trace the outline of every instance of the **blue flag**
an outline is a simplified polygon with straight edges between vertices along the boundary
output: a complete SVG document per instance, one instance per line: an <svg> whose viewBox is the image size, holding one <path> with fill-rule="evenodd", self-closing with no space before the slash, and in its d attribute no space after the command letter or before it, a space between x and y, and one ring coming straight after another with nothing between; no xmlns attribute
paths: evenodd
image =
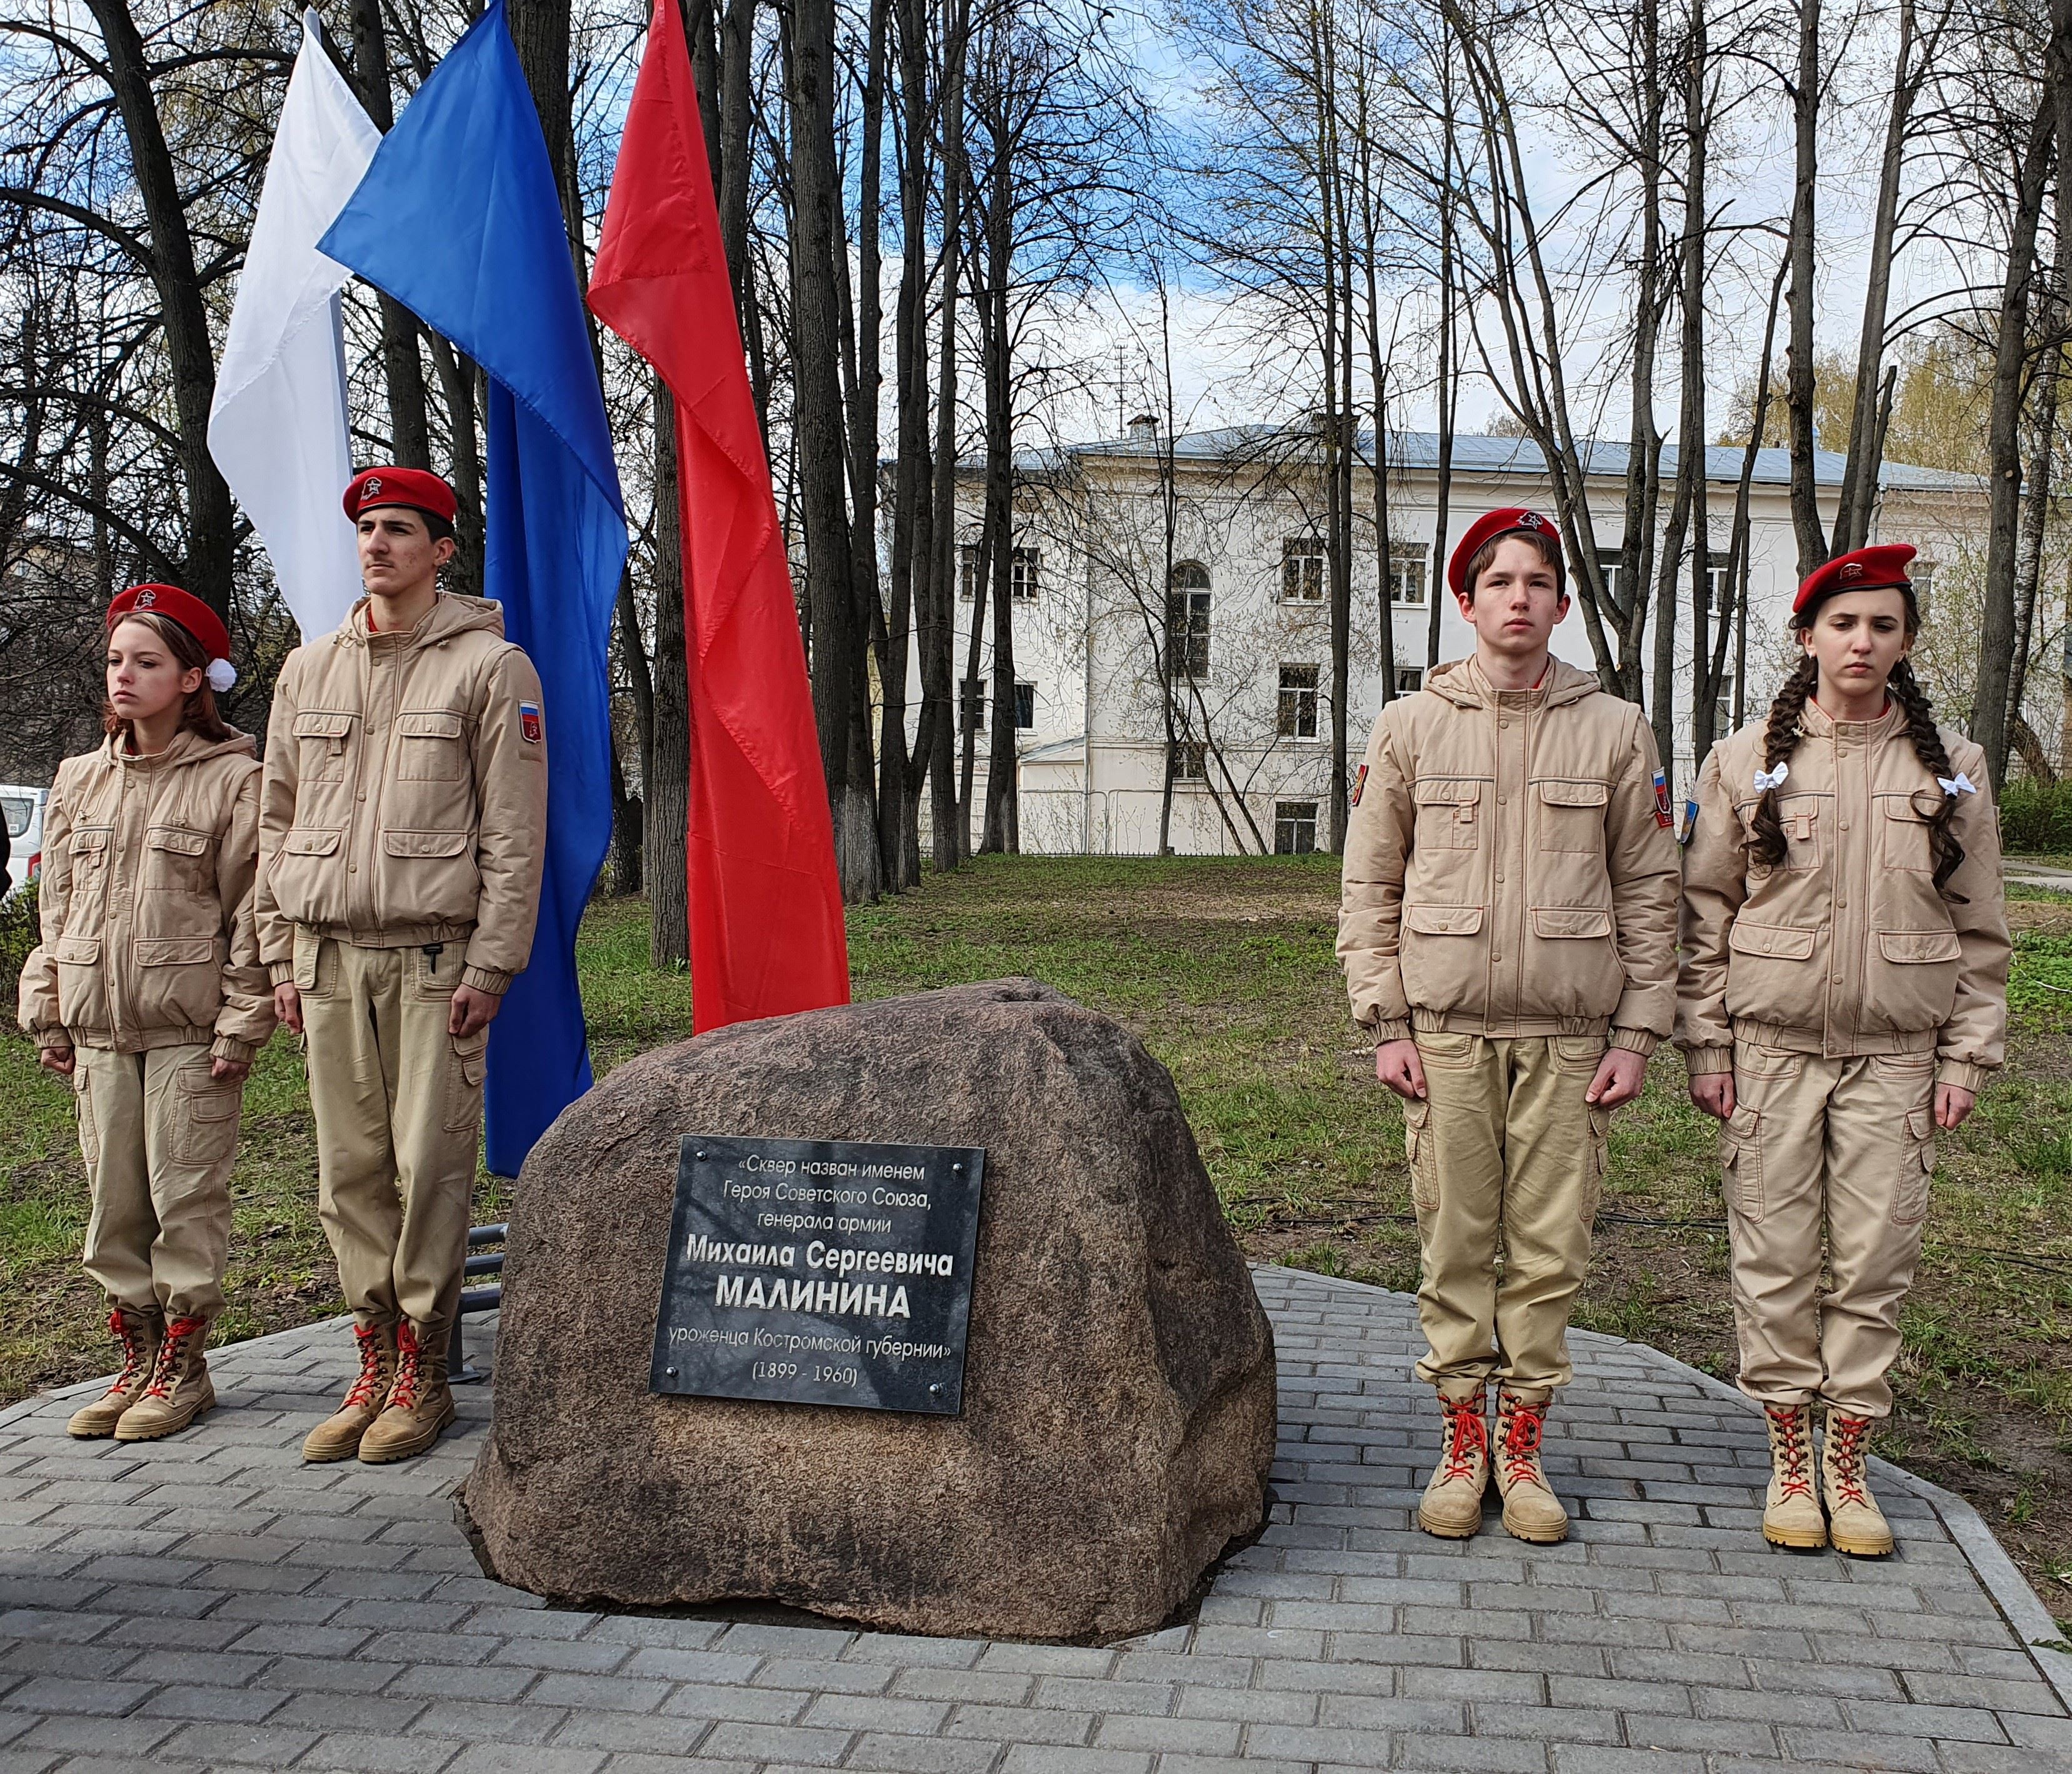
<svg viewBox="0 0 2072 1774"><path fill-rule="evenodd" d="M549 754L549 831L538 926L529 966L514 980L491 1035L487 1090L487 1160L492 1171L513 1175L541 1132L592 1082L574 955L578 925L608 846L611 812L607 639L627 537L611 443L559 199L540 123L506 23L503 0L495 0L423 84L319 248L393 297L481 364L488 376L486 592L504 606L507 636L526 651L542 680Z"/></svg>

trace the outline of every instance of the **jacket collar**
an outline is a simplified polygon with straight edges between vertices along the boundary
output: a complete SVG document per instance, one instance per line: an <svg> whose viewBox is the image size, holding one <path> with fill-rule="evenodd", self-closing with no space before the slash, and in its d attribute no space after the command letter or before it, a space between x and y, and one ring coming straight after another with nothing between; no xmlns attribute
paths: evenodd
<svg viewBox="0 0 2072 1774"><path fill-rule="evenodd" d="M1490 684L1474 655L1438 667L1427 680L1427 687L1462 708L1493 708L1501 693ZM1600 687L1595 676L1550 655L1548 673L1534 693L1544 698L1546 707L1564 706L1599 692Z"/></svg>

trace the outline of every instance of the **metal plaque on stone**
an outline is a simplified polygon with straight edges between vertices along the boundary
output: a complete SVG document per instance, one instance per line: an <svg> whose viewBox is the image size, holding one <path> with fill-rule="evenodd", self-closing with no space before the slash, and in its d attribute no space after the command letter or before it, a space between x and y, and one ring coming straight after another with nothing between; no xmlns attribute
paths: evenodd
<svg viewBox="0 0 2072 1774"><path fill-rule="evenodd" d="M651 1372L652 1392L956 1415L960 1409L985 1155L984 1149L691 1135L684 1138Z"/></svg>

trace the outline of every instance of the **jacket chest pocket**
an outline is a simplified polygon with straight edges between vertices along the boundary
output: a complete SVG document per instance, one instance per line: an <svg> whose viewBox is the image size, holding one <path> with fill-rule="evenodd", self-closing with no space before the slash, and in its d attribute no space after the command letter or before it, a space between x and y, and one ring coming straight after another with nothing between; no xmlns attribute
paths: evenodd
<svg viewBox="0 0 2072 1774"><path fill-rule="evenodd" d="M307 710L296 713L293 729L298 742L298 779L304 782L337 782L347 779L352 741L357 717L350 712Z"/></svg>
<svg viewBox="0 0 2072 1774"><path fill-rule="evenodd" d="M1603 852L1605 812L1609 799L1609 785L1601 781L1582 779L1547 779L1536 783L1537 848L1542 852Z"/></svg>
<svg viewBox="0 0 2072 1774"><path fill-rule="evenodd" d="M1779 820L1786 840L1786 854L1780 866L1787 870L1812 869L1820 865L1825 856L1826 827L1832 817L1827 795L1799 795L1780 797L1778 805Z"/></svg>
<svg viewBox="0 0 2072 1774"><path fill-rule="evenodd" d="M111 854L112 830L107 827L75 828L68 837L69 866L75 891L97 889L103 880Z"/></svg>
<svg viewBox="0 0 2072 1774"><path fill-rule="evenodd" d="M1479 781L1420 781L1413 785L1416 814L1414 842L1420 849L1474 849L1480 844L1482 784Z"/></svg>
<svg viewBox="0 0 2072 1774"><path fill-rule="evenodd" d="M1876 798L1882 815L1876 823L1881 834L1880 860L1884 868L1924 873L1931 872L1934 865L1932 840L1931 814L1922 813L1909 795L1881 795Z"/></svg>
<svg viewBox="0 0 2072 1774"><path fill-rule="evenodd" d="M216 840L211 833L174 826L156 826L147 829L145 887L190 893L208 892L213 884L213 853Z"/></svg>
<svg viewBox="0 0 2072 1774"><path fill-rule="evenodd" d="M458 714L447 710L405 710L397 715L397 780L444 783L461 780L466 765L463 718Z"/></svg>

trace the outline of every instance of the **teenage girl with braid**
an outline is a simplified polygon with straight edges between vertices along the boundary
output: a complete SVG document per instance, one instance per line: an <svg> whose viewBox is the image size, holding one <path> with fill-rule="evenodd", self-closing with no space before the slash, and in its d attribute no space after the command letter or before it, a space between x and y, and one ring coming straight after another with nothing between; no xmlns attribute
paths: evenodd
<svg viewBox="0 0 2072 1774"><path fill-rule="evenodd" d="M1676 1043L1687 1055L1692 1101L1720 1121L1741 1389L1765 1407L1774 1460L1762 1526L1771 1543L1877 1556L1893 1541L1865 1477L1868 1435L1892 1406L1886 1374L1900 1348L1899 1314L1919 1253L1938 1131L1958 1127L2003 1056L2008 949L1996 822L1980 748L1937 724L1906 658L1920 626L1905 545L1877 545L1836 558L1803 581L1790 618L1804 655L1761 725L1749 725L1714 748L1700 772L1685 865ZM1826 1410L1816 1484L1811 1406ZM1821 1293L1823 1229L1831 1286Z"/></svg>

